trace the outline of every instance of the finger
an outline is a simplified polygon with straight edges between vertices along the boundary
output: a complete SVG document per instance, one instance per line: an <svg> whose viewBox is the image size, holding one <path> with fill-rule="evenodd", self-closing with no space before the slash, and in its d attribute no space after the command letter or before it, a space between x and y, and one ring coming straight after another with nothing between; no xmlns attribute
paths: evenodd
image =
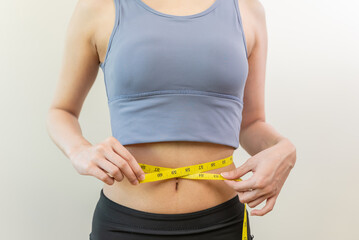
<svg viewBox="0 0 359 240"><path fill-rule="evenodd" d="M127 177L126 178L132 183L130 184L137 185L138 183L138 181L136 176L132 170L127 162L127 161L120 157L119 156L118 166L114 165L110 160L106 159L106 161L99 161L99 164L101 164L101 168L102 167L112 175L113 174L118 174L118 172L119 172ZM108 152L111 152L109 151L107 151L106 155L108 155ZM120 179L118 180L120 181L124 180L122 179L124 178Z"/></svg>
<svg viewBox="0 0 359 240"><path fill-rule="evenodd" d="M121 163L122 164L120 169L121 169L122 172L133 185L137 185L139 183L136 176L129 165L125 160L122 160Z"/></svg>
<svg viewBox="0 0 359 240"><path fill-rule="evenodd" d="M115 173L118 177L118 179L116 178L117 181L122 181L124 176L123 175L122 171L123 163L126 162L122 157L118 155L111 149L104 153L106 160L112 163L116 166L117 169L113 169L114 173L112 173L110 172L111 175L116 176L114 175Z"/></svg>
<svg viewBox="0 0 359 240"><path fill-rule="evenodd" d="M245 192L251 190L249 189L254 189L255 182L253 178L253 177L250 178L246 180L244 180L237 182L239 181L229 180L223 180L224 182L234 189L239 192Z"/></svg>
<svg viewBox="0 0 359 240"><path fill-rule="evenodd" d="M244 164L237 168L230 171L224 172L221 173L221 174L224 178L231 179L239 178L246 174L247 173L251 170L251 167L247 160Z"/></svg>
<svg viewBox="0 0 359 240"><path fill-rule="evenodd" d="M109 185L112 185L114 183L114 179L112 178L101 169L96 166L92 167L88 170L88 172L89 174L95 177L100 180Z"/></svg>
<svg viewBox="0 0 359 240"><path fill-rule="evenodd" d="M257 206L271 196L267 194L268 195L264 195L254 200L247 203L248 206L252 208L253 208Z"/></svg>
<svg viewBox="0 0 359 240"><path fill-rule="evenodd" d="M97 163L99 167L100 167L108 173L114 178L118 181L122 181L123 179L123 174L122 174L120 169L111 162L106 159L100 159Z"/></svg>
<svg viewBox="0 0 359 240"><path fill-rule="evenodd" d="M269 198L268 198L266 202L266 205L261 209L255 209L251 211L251 215L253 215L262 216L271 211L274 207L274 205L276 201L276 196L274 196Z"/></svg>
<svg viewBox="0 0 359 240"><path fill-rule="evenodd" d="M245 192L237 192L237 194L239 198L242 197Z"/></svg>
<svg viewBox="0 0 359 240"><path fill-rule="evenodd" d="M141 167L138 163L134 156L116 139L114 139L113 144L112 146L114 151L127 161L130 167L135 174L138 179L140 180L144 180L144 176L145 174ZM143 178L140 177L143 175Z"/></svg>
<svg viewBox="0 0 359 240"><path fill-rule="evenodd" d="M266 193L265 194L262 190L256 189L255 190L249 191L244 192L239 198L242 203L248 203L253 201L259 198L260 197L264 196Z"/></svg>

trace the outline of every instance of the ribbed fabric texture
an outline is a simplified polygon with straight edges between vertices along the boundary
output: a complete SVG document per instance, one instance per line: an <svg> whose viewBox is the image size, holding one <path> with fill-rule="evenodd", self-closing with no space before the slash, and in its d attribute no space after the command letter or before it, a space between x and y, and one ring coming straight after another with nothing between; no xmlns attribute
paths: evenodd
<svg viewBox="0 0 359 240"><path fill-rule="evenodd" d="M116 9L115 25L111 34L105 59L100 66L104 72L105 82L110 114L112 134L123 145L150 142L175 141L190 141L209 142L227 145L238 148L243 105L243 94L248 71L247 49L237 0L217 0L207 9L196 14L179 16L162 13L152 8L141 0L114 0Z"/></svg>

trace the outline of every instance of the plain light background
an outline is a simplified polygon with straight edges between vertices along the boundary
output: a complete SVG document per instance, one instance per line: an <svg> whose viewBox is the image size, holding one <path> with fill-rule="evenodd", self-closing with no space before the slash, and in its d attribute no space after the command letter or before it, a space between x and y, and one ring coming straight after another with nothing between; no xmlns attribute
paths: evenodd
<svg viewBox="0 0 359 240"><path fill-rule="evenodd" d="M358 222L359 140L359 65L359 30L358 1L308 0L294 1L262 0L266 13L268 36L268 50L266 84L266 120L297 146L297 163L283 187L273 211L263 217L250 217L251 228L256 240L303 239L359 239ZM0 174L0 239L59 240L67 239L71 240L88 239L94 209L103 183L94 177L78 175L68 160L50 139L46 132L45 121L47 112L59 75L64 45L65 31L77 1L73 0L52 1L38 0L0 1L0 77L1 81L0 94L1 119L0 130L1 161ZM111 135L103 76L101 69L98 77L85 102L80 118L80 123L85 137L92 143L99 142ZM240 148L234 152L237 167L244 162L250 155Z"/></svg>

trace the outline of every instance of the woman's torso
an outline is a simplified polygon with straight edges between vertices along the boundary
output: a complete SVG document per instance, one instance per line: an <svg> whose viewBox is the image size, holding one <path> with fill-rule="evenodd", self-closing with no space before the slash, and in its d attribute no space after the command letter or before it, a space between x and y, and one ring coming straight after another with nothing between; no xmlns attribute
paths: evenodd
<svg viewBox="0 0 359 240"><path fill-rule="evenodd" d="M208 208L228 200L236 195L235 191L222 181L214 180L195 180L179 178L144 183L134 186L125 178L120 182L115 181L113 185L104 184L103 189L106 196L113 201L126 206L143 211L159 213L181 213L197 211ZM234 148L230 146L206 142L176 141L165 142L130 144L125 146L136 159L140 163L173 168L180 167L218 160L233 155ZM105 10L101 13L104 17L97 32L96 43L100 60L104 61L114 21L114 11L113 0L107 0ZM175 5L165 8L155 2L143 1L158 11L174 15L189 15L203 11L213 4L214 0L204 0L199 2L193 3L188 2L183 9L177 11ZM207 171L207 173L219 173L234 169L236 165L232 164L222 168Z"/></svg>

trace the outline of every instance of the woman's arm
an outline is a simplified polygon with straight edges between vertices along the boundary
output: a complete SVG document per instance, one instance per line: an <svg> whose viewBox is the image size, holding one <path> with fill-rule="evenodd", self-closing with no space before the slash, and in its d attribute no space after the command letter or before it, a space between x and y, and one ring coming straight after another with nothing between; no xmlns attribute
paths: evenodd
<svg viewBox="0 0 359 240"><path fill-rule="evenodd" d="M266 200L266 205L260 210L255 209L251 211L251 215L264 215L273 209L276 200L283 185L296 161L296 150L294 145L286 138L280 135L265 119L264 97L265 75L267 52L267 34L265 12L261 3L257 0L253 1L240 1L242 5L241 8L247 12L246 19L250 23L254 33L254 39L249 57L249 72L246 84L244 96L244 101L243 116L240 137L240 144L252 157L247 160L244 164L234 170L222 175L228 179L233 179L241 177L252 170L253 174L249 179L240 182L225 180L225 182L235 189L238 193L239 198L242 203L248 203L248 207L255 207Z"/></svg>
<svg viewBox="0 0 359 240"><path fill-rule="evenodd" d="M261 3L257 0L253 0L244 2L247 12L249 12L247 21L251 23L250 27L253 29L254 35L250 55L248 60L249 64L249 72L244 93L244 100L243 117L241 126L240 143L243 148L251 155L255 155L261 151L275 145L280 141L289 141L282 136L269 124L265 120L265 76L266 70L267 48L268 43L267 34L265 11Z"/></svg>
<svg viewBox="0 0 359 240"><path fill-rule="evenodd" d="M47 126L50 137L60 149L68 157L79 148L87 145L91 145L83 136L78 120L83 103L96 78L98 71L98 57L92 41L94 29L93 19L91 22L91 7L86 4L86 1L78 1L74 12L67 28L64 53L62 61L62 66L54 97L49 110L47 121Z"/></svg>
<svg viewBox="0 0 359 240"><path fill-rule="evenodd" d="M49 109L47 120L47 129L51 138L59 148L71 161L78 172L83 175L92 175L108 184L112 184L114 180L121 181L124 173L133 184L144 173L135 159L117 140L111 137L98 144L93 145L83 137L80 125L78 120L83 103L98 74L99 66L99 58L95 39L97 27L105 17L101 14L104 10L106 1L113 5L113 0L104 1L96 0L79 0L70 21L67 29L65 46L61 72L53 100ZM114 22L114 13L112 17L112 22Z"/></svg>

